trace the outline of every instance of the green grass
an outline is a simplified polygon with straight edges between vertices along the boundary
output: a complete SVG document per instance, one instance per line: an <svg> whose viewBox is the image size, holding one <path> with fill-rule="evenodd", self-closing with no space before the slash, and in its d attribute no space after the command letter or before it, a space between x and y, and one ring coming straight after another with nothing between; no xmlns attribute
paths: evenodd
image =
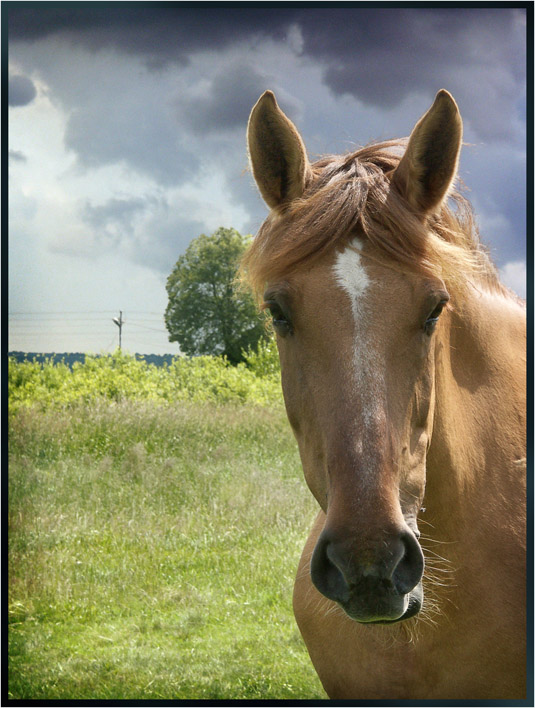
<svg viewBox="0 0 535 708"><path fill-rule="evenodd" d="M326 698L296 627L291 608L293 579L300 553L315 514L315 504L303 481L298 454L282 406L224 405L123 400L115 403L99 400L56 408L18 407L10 414L9 535L9 695L21 699L313 699Z"/></svg>

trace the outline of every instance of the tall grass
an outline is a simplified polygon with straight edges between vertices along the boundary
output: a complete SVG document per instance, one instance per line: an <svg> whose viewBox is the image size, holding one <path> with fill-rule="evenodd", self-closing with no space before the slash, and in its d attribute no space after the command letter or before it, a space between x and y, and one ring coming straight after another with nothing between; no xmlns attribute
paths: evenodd
<svg viewBox="0 0 535 708"><path fill-rule="evenodd" d="M10 414L9 532L9 695L21 699L306 699L325 698L298 632L291 610L292 585L298 557L316 511L312 498L304 486L296 447L280 403L266 406L138 400L100 398L73 399L66 405L15 405Z"/></svg>

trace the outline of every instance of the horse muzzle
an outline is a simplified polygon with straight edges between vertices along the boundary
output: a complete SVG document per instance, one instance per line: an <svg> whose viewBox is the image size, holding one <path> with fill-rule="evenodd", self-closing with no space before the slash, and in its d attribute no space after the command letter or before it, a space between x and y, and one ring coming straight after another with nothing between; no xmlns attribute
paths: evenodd
<svg viewBox="0 0 535 708"><path fill-rule="evenodd" d="M358 551L358 542L338 538L326 528L319 538L311 560L311 578L317 589L326 597L338 603L351 618L361 623L391 623L407 619L418 613L422 606L423 594L421 582L424 566L423 552L415 536L409 528L405 528L380 543L380 551L375 553Z"/></svg>

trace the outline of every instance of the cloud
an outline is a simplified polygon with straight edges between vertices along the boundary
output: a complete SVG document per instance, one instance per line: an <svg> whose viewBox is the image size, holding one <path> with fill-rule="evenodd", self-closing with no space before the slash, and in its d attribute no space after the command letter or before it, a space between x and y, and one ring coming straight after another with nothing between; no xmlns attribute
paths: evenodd
<svg viewBox="0 0 535 708"><path fill-rule="evenodd" d="M37 91L33 82L26 76L18 74L10 75L8 85L9 105L14 107L25 106L32 102L37 95Z"/></svg>
<svg viewBox="0 0 535 708"><path fill-rule="evenodd" d="M280 78L271 72L263 71L257 66L252 65L250 54L246 51L231 53L226 61L222 61L223 68L209 78L204 77L201 88L192 82L188 91L177 100L178 114L182 125L197 135L206 137L206 133L219 134L238 130L242 146L244 140L245 130L251 109L264 91L269 88L276 91L277 95L284 100L285 112L295 120L295 116L301 114L301 107L298 101L281 88Z"/></svg>
<svg viewBox="0 0 535 708"><path fill-rule="evenodd" d="M461 152L461 175L468 188L466 195L473 205L480 228L481 237L484 243L492 245L491 254L499 266L509 261L522 260L525 256L526 211L525 198L526 159L520 151L503 144L466 145Z"/></svg>
<svg viewBox="0 0 535 708"><path fill-rule="evenodd" d="M60 36L94 51L112 47L124 52L142 57L154 69L160 69L170 62L187 65L191 52L209 49L213 50L222 49L246 37L271 37L281 39L285 34L285 29L298 13L294 10L282 9L277 10L224 7L220 9L212 7L208 10L197 7L149 7L135 3L124 3L120 6L91 4L83 6L46 6L32 8L11 6L8 19L10 40L35 41L43 38Z"/></svg>
<svg viewBox="0 0 535 708"><path fill-rule="evenodd" d="M503 283L517 293L521 297L525 299L526 297L526 263L522 261L513 261L505 264L505 266L500 269L500 277Z"/></svg>
<svg viewBox="0 0 535 708"><path fill-rule="evenodd" d="M81 218L91 228L97 242L102 246L110 248L110 245L118 245L122 239L128 240L133 231L134 219L144 212L148 202L141 198L121 198L113 197L103 204L96 205L87 201L81 210Z"/></svg>
<svg viewBox="0 0 535 708"><path fill-rule="evenodd" d="M10 44L10 61L34 73L42 89L39 95L47 100L62 116L65 127L62 137L65 148L75 156L79 168L86 171L105 166L124 165L129 169L148 176L163 185L175 185L189 181L198 168L199 158L191 148L178 123L174 101L181 84L176 67L154 75L139 59L104 51L94 54L79 46L71 47L68 42L56 38L26 46L16 43Z"/></svg>
<svg viewBox="0 0 535 708"><path fill-rule="evenodd" d="M189 65L194 53L219 51L239 44L253 48L265 40L277 41L303 57L323 64L322 79L336 96L351 95L362 103L384 109L393 109L414 92L431 98L439 88L448 88L462 104L465 118L479 138L508 140L517 136L524 109L519 93L525 82L525 10L516 8L408 8L390 7L298 8L281 7L276 10L259 8L210 8L209 13L197 7L149 7L126 3L120 8L106 6L9 8L10 38L27 41L50 36L61 37L92 50L111 49L140 57L153 70L160 70L170 64ZM208 127L238 120L241 102L235 107L221 95L197 100ZM244 75L244 90L239 98L244 102L255 76L253 71L250 76ZM211 108L219 103L224 110L219 123Z"/></svg>
<svg viewBox="0 0 535 708"><path fill-rule="evenodd" d="M183 214L184 209L189 214L192 210L191 204L177 193L173 196L113 197L101 203L86 200L79 204L77 211L82 222L91 235L91 252L94 257L103 253L117 253L130 262L138 264L164 274L169 273L177 258L184 251L191 240L207 230L205 220L192 218ZM54 247L56 251L63 253L76 253L79 249L79 240L74 238L55 242Z"/></svg>
<svg viewBox="0 0 535 708"><path fill-rule="evenodd" d="M479 137L507 139L514 136L516 127L507 117L518 114L517 95L524 82L525 50L525 12L507 8L491 9L387 8L389 9L321 10L303 14L301 21L304 43L304 53L325 62L324 80L336 95L349 94L370 105L391 109L412 93L425 93L432 97L440 87L449 89L463 106L463 114Z"/></svg>
<svg viewBox="0 0 535 708"><path fill-rule="evenodd" d="M159 95L155 104L136 98L136 86L123 85L115 97L105 95L106 91L101 91L98 98L86 96L83 103L70 112L65 133L66 148L75 151L80 166L93 168L98 166L124 162L140 172L150 175L160 183L170 185L184 182L192 177L198 165L198 157L180 142L178 128L170 110Z"/></svg>
<svg viewBox="0 0 535 708"><path fill-rule="evenodd" d="M183 217L178 213L172 213L160 211L150 215L143 226L136 231L129 245L130 260L140 265L144 265L166 276L170 273L177 259L186 249L192 239L207 231L204 221L187 217Z"/></svg>
<svg viewBox="0 0 535 708"><path fill-rule="evenodd" d="M105 204L97 205L87 202L83 211L83 216L84 220L95 228L99 229L104 228L111 223L118 223L131 225L133 217L145 208L146 202L140 198L117 198L116 197L107 201Z"/></svg>
<svg viewBox="0 0 535 708"><path fill-rule="evenodd" d="M184 117L186 125L196 134L224 130L244 129L251 109L261 93L273 83L273 79L260 74L253 67L235 63L216 75L201 96L193 97L184 105L180 106L179 110Z"/></svg>

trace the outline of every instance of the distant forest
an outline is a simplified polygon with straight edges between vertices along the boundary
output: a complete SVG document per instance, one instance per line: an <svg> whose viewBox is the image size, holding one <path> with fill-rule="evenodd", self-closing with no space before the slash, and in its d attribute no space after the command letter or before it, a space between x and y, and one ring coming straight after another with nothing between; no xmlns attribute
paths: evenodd
<svg viewBox="0 0 535 708"><path fill-rule="evenodd" d="M85 363L86 353L31 353L14 351L8 354L19 362L28 361L35 361L41 363L47 360L51 360L54 364L62 362L71 367L76 362ZM177 355L167 354L162 355L150 354L139 354L135 353L135 358L157 366L163 366L165 362L168 366ZM107 355L95 355L98 357Z"/></svg>

